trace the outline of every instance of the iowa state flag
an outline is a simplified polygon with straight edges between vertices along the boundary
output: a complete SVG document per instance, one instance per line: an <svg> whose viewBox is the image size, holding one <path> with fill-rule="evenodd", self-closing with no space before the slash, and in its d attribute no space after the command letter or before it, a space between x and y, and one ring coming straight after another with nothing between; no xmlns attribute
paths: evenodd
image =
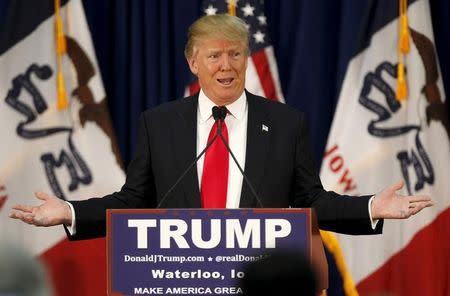
<svg viewBox="0 0 450 296"><path fill-rule="evenodd" d="M346 295L450 295L450 184L449 180L450 162L450 128L438 60L435 48L428 0L410 1L406 14L408 23L406 27L409 32L409 52L404 55L405 77L407 92L405 100L396 100L399 58L399 1L381 0L373 2L363 33L359 51L350 61L343 84L321 168L321 178L325 188L352 195L373 194L400 180L406 182L401 194L430 195L435 205L406 220L385 220L383 234L375 236L358 236L336 235L343 253L342 259L336 251L342 275L348 286L353 279L358 292L347 286Z"/></svg>
<svg viewBox="0 0 450 296"><path fill-rule="evenodd" d="M106 291L105 243L104 239L72 243L66 242L63 227L37 228L7 217L12 205L17 203L38 204L33 192L40 191L55 195L65 200L84 199L109 193L120 188L125 180L107 109L106 99L82 5L80 0L63 1L57 15L60 21L55 22L55 0L23 1L10 1L6 24L0 33L0 134L1 138L0 153L0 240L7 240L27 247L29 251L41 257L50 269L57 295L104 295ZM65 42L58 56L56 46L57 40ZM63 33L62 39L55 39L55 32ZM60 26L57 31L54 26Z"/></svg>

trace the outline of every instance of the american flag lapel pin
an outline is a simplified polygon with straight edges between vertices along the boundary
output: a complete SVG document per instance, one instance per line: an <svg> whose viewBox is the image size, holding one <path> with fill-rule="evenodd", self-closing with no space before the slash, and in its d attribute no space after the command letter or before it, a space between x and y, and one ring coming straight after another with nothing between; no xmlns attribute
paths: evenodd
<svg viewBox="0 0 450 296"><path fill-rule="evenodd" d="M264 124L262 124L262 131L267 132L269 131L269 127Z"/></svg>

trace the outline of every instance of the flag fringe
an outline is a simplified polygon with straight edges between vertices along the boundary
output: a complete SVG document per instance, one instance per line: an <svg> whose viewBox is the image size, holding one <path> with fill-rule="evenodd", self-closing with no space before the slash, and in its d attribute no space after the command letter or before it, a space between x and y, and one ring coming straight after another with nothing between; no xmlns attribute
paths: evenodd
<svg viewBox="0 0 450 296"><path fill-rule="evenodd" d="M359 296L359 295L355 286L352 278L347 268L344 258L342 250L340 246L339 242L334 234L330 232L320 230L320 232L324 245L333 256L338 270L342 277L344 291L346 296Z"/></svg>

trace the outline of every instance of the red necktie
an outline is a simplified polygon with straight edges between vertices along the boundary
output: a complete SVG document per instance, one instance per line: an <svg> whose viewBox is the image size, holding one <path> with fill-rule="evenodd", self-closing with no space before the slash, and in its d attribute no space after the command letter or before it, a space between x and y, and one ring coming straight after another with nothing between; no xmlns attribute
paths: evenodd
<svg viewBox="0 0 450 296"><path fill-rule="evenodd" d="M228 180L229 156L227 149L219 135L206 152L204 161L201 185L201 199L203 208L226 208L226 203ZM228 143L228 131L224 120L220 123L217 119L211 130L208 139L208 144L217 132L218 124L222 125L221 132L226 142Z"/></svg>

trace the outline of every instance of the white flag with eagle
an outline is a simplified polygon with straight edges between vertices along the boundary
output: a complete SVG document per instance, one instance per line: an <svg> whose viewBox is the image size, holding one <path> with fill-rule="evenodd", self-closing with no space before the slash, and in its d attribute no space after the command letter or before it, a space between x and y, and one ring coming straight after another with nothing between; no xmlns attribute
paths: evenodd
<svg viewBox="0 0 450 296"><path fill-rule="evenodd" d="M399 24L398 1L384 0L374 2L371 21L367 23L366 47L353 57L349 63L341 91L321 168L321 179L326 189L353 195L360 195L376 193L400 180L404 180L405 185L401 193L407 195L430 195L435 205L406 220L386 220L382 235L360 236L336 235L344 256L340 266L348 285L352 279L360 294L365 295L373 293L399 295L448 295L450 274L448 252L450 245L450 184L449 180L450 162L450 129L440 69L434 41L429 5L427 0L411 1L402 17L407 23ZM401 26L409 35L409 51L403 55L398 46L399 36L405 33ZM407 90L398 88L399 61L403 60ZM378 29L370 33L370 26L388 16L398 14ZM351 289L347 289L347 295L353 295ZM400 89L401 100L396 98ZM405 6L407 1L399 0ZM392 15L388 8L394 8Z"/></svg>
<svg viewBox="0 0 450 296"><path fill-rule="evenodd" d="M7 19L0 33L0 131L2 142L0 149L0 238L24 246L33 254L39 256L47 263L58 295L98 295L106 290L106 278L105 243L103 239L86 242L68 243L63 227L38 228L7 217L13 204L37 204L42 203L34 197L34 192L42 191L65 200L84 199L95 196L102 196L120 188L124 181L124 175L118 150L115 142L104 91L82 5L81 0L43 1L30 1L16 0L10 2Z"/></svg>

